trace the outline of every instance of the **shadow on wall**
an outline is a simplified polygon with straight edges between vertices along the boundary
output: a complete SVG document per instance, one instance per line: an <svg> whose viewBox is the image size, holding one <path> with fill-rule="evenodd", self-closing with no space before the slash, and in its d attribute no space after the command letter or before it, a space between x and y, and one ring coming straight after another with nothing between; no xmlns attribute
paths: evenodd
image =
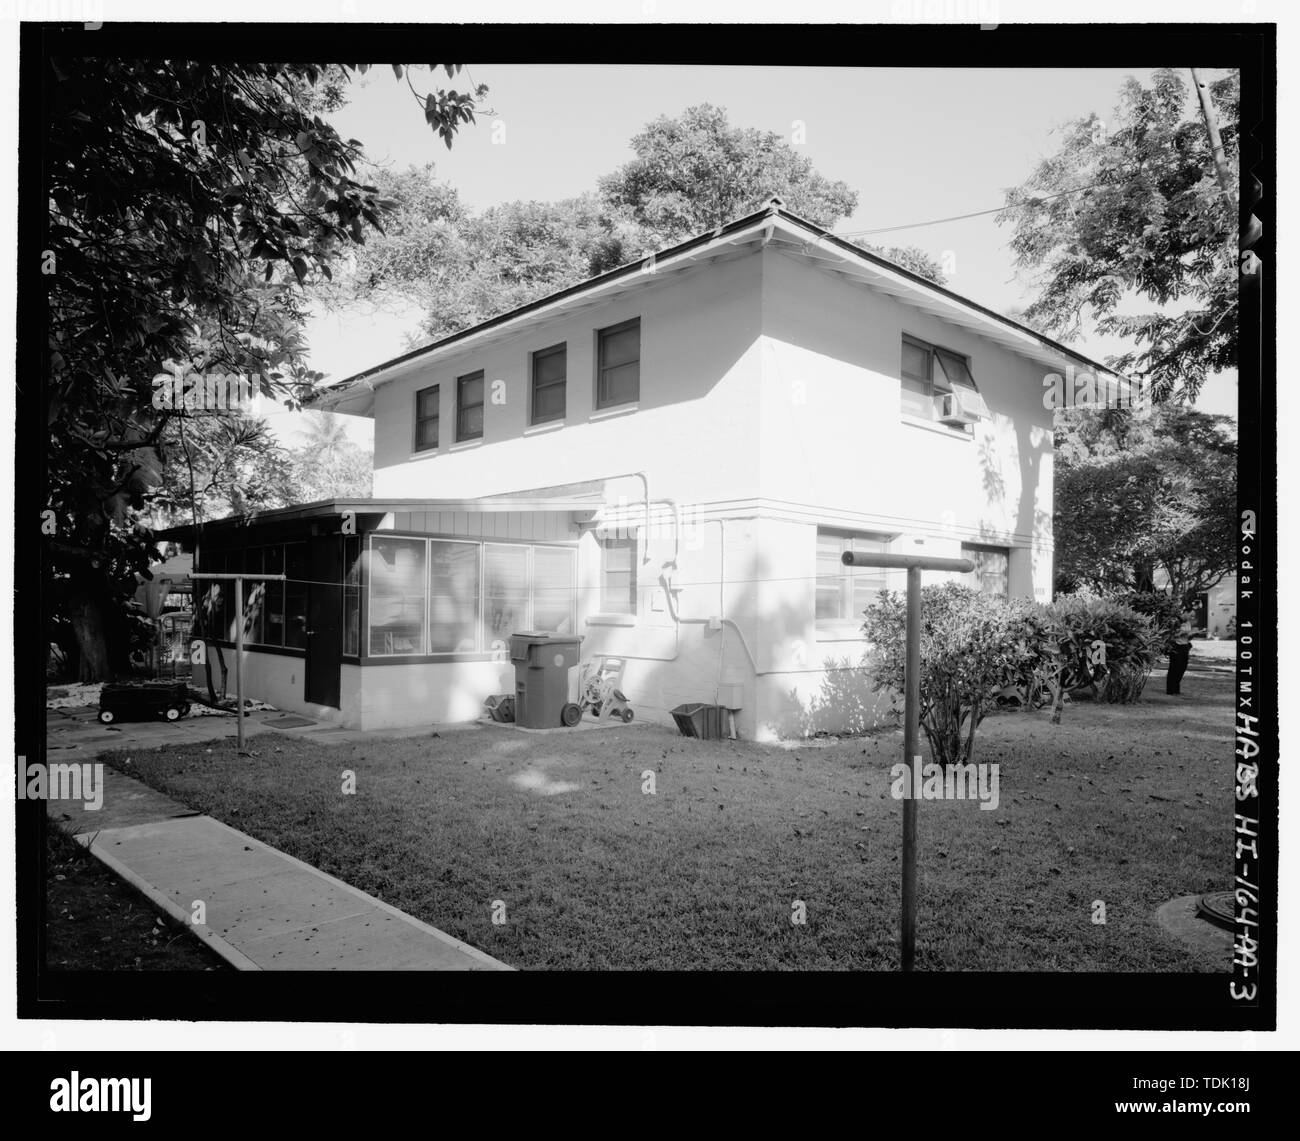
<svg viewBox="0 0 1300 1141"><path fill-rule="evenodd" d="M840 735L860 735L893 726L896 721L888 695L875 690L869 673L865 666L866 654L855 663L851 658L829 659L826 664L828 670L817 692L806 699L801 698L797 688L787 692L788 708L782 716L782 722L795 730L799 736L807 737L825 734Z"/></svg>

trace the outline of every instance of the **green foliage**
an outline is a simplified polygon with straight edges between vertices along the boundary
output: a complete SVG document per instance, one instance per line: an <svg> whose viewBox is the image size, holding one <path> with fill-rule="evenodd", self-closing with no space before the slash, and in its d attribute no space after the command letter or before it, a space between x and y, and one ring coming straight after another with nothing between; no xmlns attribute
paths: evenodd
<svg viewBox="0 0 1300 1141"><path fill-rule="evenodd" d="M1126 606L1149 619L1159 640L1160 654L1168 655L1174 644L1174 636L1182 624L1182 607L1178 598L1167 592L1149 591L1145 592L1132 592L1119 598Z"/></svg>
<svg viewBox="0 0 1300 1141"><path fill-rule="evenodd" d="M600 181L601 194L610 205L623 208L663 247L758 210L773 193L781 197L789 210L825 228L850 215L857 205L857 195L845 182L828 180L814 169L811 160L775 133L730 126L725 109L703 104L687 108L679 117L660 116L632 138L630 145L637 157Z"/></svg>
<svg viewBox="0 0 1300 1141"><path fill-rule="evenodd" d="M1107 362L1119 371L1145 379L1158 401L1171 396L1193 400L1208 374L1237 367L1237 217L1221 195L1204 122L1182 74L1168 68L1159 70L1148 88L1130 77L1109 123L1093 115L1065 125L1059 150L1047 158L1021 186L1010 191L1000 222L1014 225L1011 246L1019 266L1035 272L1042 285L1026 314L1030 323L1066 340L1079 336L1090 317L1099 333L1127 338L1135 347ZM1209 84L1230 174L1235 180L1238 161L1239 77L1234 73ZM1156 311L1134 315L1123 303L1136 298L1160 308Z"/></svg>
<svg viewBox="0 0 1300 1141"><path fill-rule="evenodd" d="M1227 419L1171 404L1145 413L1076 410L1058 419L1055 482L1056 587L1059 592L1085 588L1098 592L1151 592L1159 577L1177 599L1209 589L1235 568L1236 452Z"/></svg>
<svg viewBox="0 0 1300 1141"><path fill-rule="evenodd" d="M321 294L330 304L415 302L426 314L411 347L417 347L683 241L759 209L775 192L790 210L828 228L852 214L858 197L845 183L827 179L814 169L809 158L774 133L730 126L724 110L705 104L651 122L630 141L636 158L600 180L598 190L555 203L510 201L475 216L466 211L453 187L436 181L432 165L400 172L380 171L376 179L383 196L399 204L386 221L386 232L358 251L356 274ZM914 247L881 249L860 242L861 246L942 284L940 266Z"/></svg>
<svg viewBox="0 0 1300 1141"><path fill-rule="evenodd" d="M1006 686L1024 669L1031 655L1018 610L1005 600L951 582L922 588L920 660L920 725L930 744L933 759L944 766L971 761L977 729ZM867 664L877 691L888 690L898 703L903 699L906 658L906 596L886 589L865 612L864 632L872 647Z"/></svg>
<svg viewBox="0 0 1300 1141"><path fill-rule="evenodd" d="M1044 632L1058 641L1062 671L1061 687L1067 691L1088 687L1103 700L1115 703L1130 703L1138 700L1161 650L1163 634L1150 618L1117 599L1082 595L1063 595L1044 608Z"/></svg>
<svg viewBox="0 0 1300 1141"><path fill-rule="evenodd" d="M50 214L45 242L49 315L45 379L49 505L57 530L46 542L56 585L56 605L77 626L83 680L112 676L104 645L105 611L122 605L149 562L148 534L136 517L174 459L173 411L154 407L152 379L168 369L214 370L249 378L264 394L293 400L320 378L304 365L302 283L329 276L338 254L379 227L386 205L376 190L353 177L362 152L357 140L344 140L320 116L338 105L349 77L367 66L123 59L90 55L58 57L49 62L43 154ZM473 117L476 95L433 91L426 100L426 120L445 140Z"/></svg>

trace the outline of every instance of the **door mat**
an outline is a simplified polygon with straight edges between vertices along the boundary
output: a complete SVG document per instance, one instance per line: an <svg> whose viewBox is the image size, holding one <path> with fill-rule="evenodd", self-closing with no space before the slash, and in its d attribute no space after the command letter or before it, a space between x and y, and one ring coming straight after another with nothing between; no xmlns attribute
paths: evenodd
<svg viewBox="0 0 1300 1141"><path fill-rule="evenodd" d="M266 726L274 728L283 728L306 727L318 724L314 720L292 715L290 715L263 722Z"/></svg>

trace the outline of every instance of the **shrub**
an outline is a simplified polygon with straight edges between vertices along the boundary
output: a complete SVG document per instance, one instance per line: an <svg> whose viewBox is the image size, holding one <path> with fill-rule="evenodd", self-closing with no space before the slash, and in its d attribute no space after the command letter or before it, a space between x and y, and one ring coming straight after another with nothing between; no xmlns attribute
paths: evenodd
<svg viewBox="0 0 1300 1141"><path fill-rule="evenodd" d="M952 582L922 588L920 659L920 725L930 745L933 759L944 766L969 763L973 753L976 730L1003 690L1021 674L1033 653L1025 637L1025 623L1020 606ZM865 611L864 632L873 647L867 665L876 690L891 690L896 702L903 699L906 658L906 595L884 590L877 601Z"/></svg>
<svg viewBox="0 0 1300 1141"><path fill-rule="evenodd" d="M1116 599L1081 595L1064 595L1045 608L1042 625L1060 645L1060 685L1063 693L1089 687L1097 697L1110 702L1129 703L1138 700L1161 649L1164 635L1151 618Z"/></svg>

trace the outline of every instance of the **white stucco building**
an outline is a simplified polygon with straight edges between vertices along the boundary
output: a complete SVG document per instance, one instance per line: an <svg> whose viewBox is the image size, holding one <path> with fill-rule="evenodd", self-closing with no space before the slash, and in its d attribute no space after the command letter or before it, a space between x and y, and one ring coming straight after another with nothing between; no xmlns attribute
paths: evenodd
<svg viewBox="0 0 1300 1141"><path fill-rule="evenodd" d="M844 548L973 557L983 588L1049 600L1052 580L1052 412L1044 405L1045 377L1066 369L1106 370L1039 334L825 233L774 203L759 213L383 364L329 389L314 406L375 420L374 500L319 504L208 527L200 567L289 573L283 593L267 588L258 641L247 650L250 692L273 703L366 728L476 718L486 696L515 688L503 640L515 630L542 629L582 634L582 653L628 658L624 687L640 717L663 718L682 701L714 702L736 710L737 732L752 739L863 724L873 700L861 676L840 668L862 660L861 612L885 576L840 566Z"/></svg>

